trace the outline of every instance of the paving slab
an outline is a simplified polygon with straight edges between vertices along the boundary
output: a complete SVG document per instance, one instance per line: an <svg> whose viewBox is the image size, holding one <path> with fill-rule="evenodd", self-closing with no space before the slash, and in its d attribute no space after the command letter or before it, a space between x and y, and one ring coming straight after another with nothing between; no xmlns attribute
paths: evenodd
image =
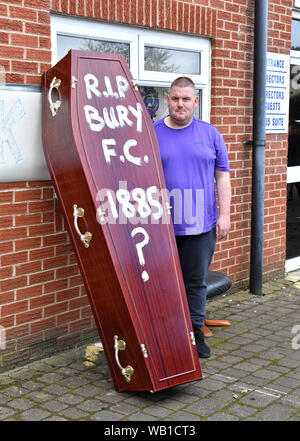
<svg viewBox="0 0 300 441"><path fill-rule="evenodd" d="M265 284L262 296L254 296L246 290L211 299L207 305L207 317L229 320L231 327L212 327L213 336L206 339L213 353L210 359L200 360L203 376L202 380L182 385L153 394L146 392L129 392L117 393L114 389L104 352L100 350L95 361L86 363L86 346L81 346L0 374L0 421L93 421L112 422L116 425L143 422L168 422L180 425L187 420L191 425L206 421L300 421L300 335L295 334L295 326L300 324L300 290L290 278L282 277ZM89 343L98 347L99 341Z"/></svg>

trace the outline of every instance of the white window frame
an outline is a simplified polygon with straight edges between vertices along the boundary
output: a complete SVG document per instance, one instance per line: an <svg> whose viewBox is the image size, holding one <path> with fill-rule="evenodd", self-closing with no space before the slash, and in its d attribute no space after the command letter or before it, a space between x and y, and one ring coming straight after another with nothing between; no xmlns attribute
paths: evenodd
<svg viewBox="0 0 300 441"><path fill-rule="evenodd" d="M139 75L142 80L155 80L157 77L165 81L172 81L178 77L178 73L147 71L144 68L144 47L147 46L178 50L183 50L200 53L201 55L201 74L187 74L197 85L204 85L208 84L209 70L209 65L203 62L204 57L209 55L209 40L204 40L199 43L199 38L195 37L189 37L187 39L178 34L172 35L171 38L169 34L161 36L159 32L152 31L151 34L146 32L139 35L139 45L140 49L139 66Z"/></svg>
<svg viewBox="0 0 300 441"><path fill-rule="evenodd" d="M127 43L130 47L130 69L134 79L138 78L138 68L137 64L131 61L138 59L138 41L136 37L136 32L133 28L122 26L123 25L118 26L118 32L116 32L116 26L102 23L96 21L72 18L60 16L51 16L51 32L52 54L52 65L57 64L57 34L61 35L102 40L107 41Z"/></svg>
<svg viewBox="0 0 300 441"><path fill-rule="evenodd" d="M210 116L210 78L211 52L210 41L208 38L192 36L164 31L151 30L138 27L132 27L125 25L105 23L98 21L61 16L51 15L52 66L57 63L57 34L61 35L104 40L126 43L130 44L130 60L129 67L134 80L141 86L146 86L169 87L173 80L181 74L175 73L144 71L144 45L148 45L170 49L185 50L193 51L201 53L201 74L197 75L186 75L194 81L197 90L202 90L201 110L202 120L209 122Z"/></svg>

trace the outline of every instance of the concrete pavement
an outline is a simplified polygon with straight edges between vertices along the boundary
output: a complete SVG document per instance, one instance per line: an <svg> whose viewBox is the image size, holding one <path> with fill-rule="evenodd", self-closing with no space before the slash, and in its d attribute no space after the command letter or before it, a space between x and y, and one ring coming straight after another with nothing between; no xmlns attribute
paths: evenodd
<svg viewBox="0 0 300 441"><path fill-rule="evenodd" d="M210 421L300 421L300 272L264 284L264 296L253 296L246 290L213 299L207 304L207 318L229 319L231 327L211 328L214 335L206 340L212 349L212 358L200 361L204 378L199 381L182 385L154 394L146 392L115 392L104 353L99 351L98 344L76 348L7 372L0 374L0 421L109 421L122 423L139 421L174 422L178 424L205 420Z"/></svg>

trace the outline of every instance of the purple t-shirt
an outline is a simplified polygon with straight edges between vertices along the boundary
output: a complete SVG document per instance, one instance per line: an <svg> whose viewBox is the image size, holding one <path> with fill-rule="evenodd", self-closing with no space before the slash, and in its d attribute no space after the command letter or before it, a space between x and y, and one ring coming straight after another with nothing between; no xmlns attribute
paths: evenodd
<svg viewBox="0 0 300 441"><path fill-rule="evenodd" d="M160 151L167 189L169 194L172 218L176 235L189 235L200 234L211 230L216 224L218 213L215 192L214 175L215 169L223 171L230 171L226 146L218 130L211 125L194 117L190 125L181 129L172 129L167 126L162 119L154 123Z"/></svg>

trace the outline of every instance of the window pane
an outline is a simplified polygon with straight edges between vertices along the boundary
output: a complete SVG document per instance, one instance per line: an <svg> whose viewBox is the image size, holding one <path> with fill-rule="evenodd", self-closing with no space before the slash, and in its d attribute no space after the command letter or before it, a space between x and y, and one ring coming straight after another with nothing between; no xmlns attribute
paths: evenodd
<svg viewBox="0 0 300 441"><path fill-rule="evenodd" d="M58 55L58 61L64 56L65 56L70 49L87 50L95 51L113 53L123 54L127 62L129 65L130 46L128 43L124 43L85 38L70 36L58 35L57 37Z"/></svg>
<svg viewBox="0 0 300 441"><path fill-rule="evenodd" d="M168 115L168 109L167 102L166 98L169 93L169 88L157 87L139 87L139 89L147 109L153 122L154 122ZM198 92L199 100L199 107L196 108L195 112L195 116L201 118L200 110L201 108L201 98L202 96L201 91L196 91L196 95Z"/></svg>
<svg viewBox="0 0 300 441"><path fill-rule="evenodd" d="M294 50L300 50L300 20L293 19L292 22L291 41L291 49Z"/></svg>
<svg viewBox="0 0 300 441"><path fill-rule="evenodd" d="M185 74L201 74L201 57L200 53L196 52L169 49L165 48L159 48L155 47L145 46L144 59L145 70L149 71L166 72L173 72Z"/></svg>

